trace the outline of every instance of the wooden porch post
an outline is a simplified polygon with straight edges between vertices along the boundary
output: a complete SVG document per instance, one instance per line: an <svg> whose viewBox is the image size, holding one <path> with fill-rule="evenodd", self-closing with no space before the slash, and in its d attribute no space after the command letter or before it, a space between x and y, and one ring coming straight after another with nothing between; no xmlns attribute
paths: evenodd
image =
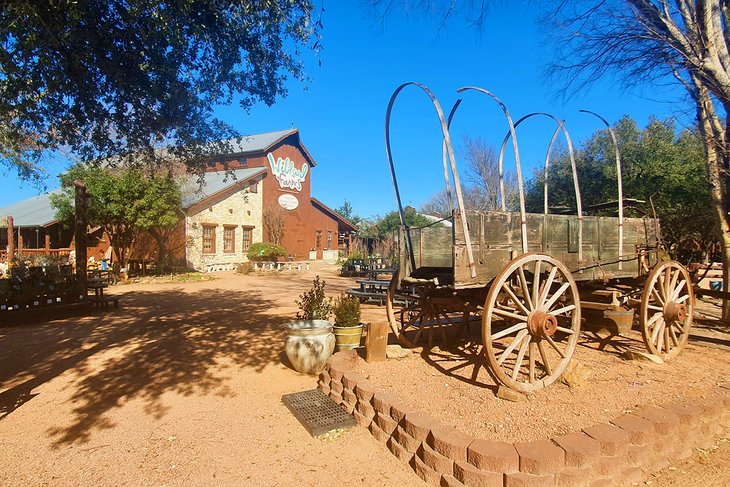
<svg viewBox="0 0 730 487"><path fill-rule="evenodd" d="M11 215L8 219L7 237L8 235L8 262L10 262L14 256L15 251L14 234L14 229L13 225L14 225L13 217Z"/></svg>
<svg viewBox="0 0 730 487"><path fill-rule="evenodd" d="M44 246L45 250L45 254L50 254L50 235L47 233L45 233L45 244Z"/></svg>

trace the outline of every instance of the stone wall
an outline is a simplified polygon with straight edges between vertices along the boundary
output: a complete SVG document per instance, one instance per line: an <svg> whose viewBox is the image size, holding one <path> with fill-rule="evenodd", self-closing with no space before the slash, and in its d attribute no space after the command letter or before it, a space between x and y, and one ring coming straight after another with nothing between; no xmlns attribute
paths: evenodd
<svg viewBox="0 0 730 487"><path fill-rule="evenodd" d="M262 223L262 184L260 180L257 184L258 192L251 192L248 188L239 190L227 197L215 202L199 211L186 217L186 258L188 267L205 272L233 269L237 263L248 261L246 254L242 249L243 226L253 226L252 243L261 242L263 238ZM203 225L215 225L215 253L203 254ZM235 225L235 252L227 253L223 251L223 237L225 225Z"/></svg>
<svg viewBox="0 0 730 487"><path fill-rule="evenodd" d="M714 437L730 429L730 390L720 387L712 397L676 401L660 407L649 406L631 414L624 414L609 423L598 424L579 432L544 440L518 443L508 443L476 438L445 425L405 403L398 397L378 390L355 370L360 359L354 351L337 352L330 358L318 381L318 388L355 416L358 425L366 428L398 458L412 467L416 474L431 485L456 487L467 486L491 487L540 486L627 486L638 482L652 473L668 466L668 460L681 460L690 457L694 447L706 448L712 445Z"/></svg>

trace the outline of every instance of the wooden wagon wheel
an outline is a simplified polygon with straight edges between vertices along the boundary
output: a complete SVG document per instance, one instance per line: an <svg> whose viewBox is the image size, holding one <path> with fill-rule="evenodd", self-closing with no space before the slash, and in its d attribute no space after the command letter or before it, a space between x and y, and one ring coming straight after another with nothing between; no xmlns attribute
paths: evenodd
<svg viewBox="0 0 730 487"><path fill-rule="evenodd" d="M410 348L414 347L414 344L407 337L403 324L399 321L399 317L396 316L395 303L396 298L398 298L399 270L397 270L392 277L387 291L386 308L386 312L391 330L401 344ZM400 310L399 313L402 318L404 310ZM409 312L416 312L415 308L409 310Z"/></svg>
<svg viewBox="0 0 730 487"><path fill-rule="evenodd" d="M678 354L687 342L693 320L695 301L691 280L688 272L682 265L675 261L664 261L656 265L649 275L643 291L640 312L640 321L643 340L649 352L664 358L670 358Z"/></svg>
<svg viewBox="0 0 730 487"><path fill-rule="evenodd" d="M558 379L572 358L580 330L580 303L577 285L567 267L553 257L544 254L528 253L513 259L494 279L485 302L482 325L482 335L490 370L500 382L509 387L524 392L531 392L545 387Z"/></svg>
<svg viewBox="0 0 730 487"><path fill-rule="evenodd" d="M439 333L443 341L446 341L446 330L449 325L453 325L455 320L451 316L454 312L454 305L457 301L456 298L442 297L434 289L418 286L412 294L399 293L398 286L399 281L397 272L392 278L388 289L386 303L386 311L391 330L401 345L411 348L418 346L421 339L428 339L428 347L432 346L435 333ZM395 304L396 299L403 300L406 304L401 309L396 309ZM459 311L468 318L468 313ZM464 321L464 317L458 322Z"/></svg>

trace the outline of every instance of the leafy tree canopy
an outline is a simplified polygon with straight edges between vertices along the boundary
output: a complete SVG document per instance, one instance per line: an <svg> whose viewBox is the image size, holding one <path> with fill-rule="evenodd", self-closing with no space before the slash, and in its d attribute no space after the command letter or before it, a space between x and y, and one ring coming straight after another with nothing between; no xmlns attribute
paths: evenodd
<svg viewBox="0 0 730 487"><path fill-rule="evenodd" d="M72 221L74 216L74 194L73 181L83 180L91 197L87 217L90 225L99 225L107 232L119 262L125 267L129 250L141 231L176 225L180 219L181 195L180 185L170 176L149 176L141 171L132 169L112 170L78 165L60 177L65 191L51 195L51 203L57 210L57 219L67 222Z"/></svg>
<svg viewBox="0 0 730 487"><path fill-rule="evenodd" d="M632 118L624 117L614 127L618 141L621 158L624 197L647 201L647 210L651 200L661 221L663 237L674 255L685 260L696 259L720 238L711 203L710 187L707 181L702 141L694 131L684 130L677 135L675 122L671 119L665 120L651 119L646 128L640 129ZM600 130L574 151L583 206L618 200L618 192L614 145L607 130ZM549 205L576 208L570 160L566 151L562 150L552 161L548 177ZM543 173L540 169L527 185L526 202L528 211L541 213L543 209Z"/></svg>
<svg viewBox="0 0 730 487"><path fill-rule="evenodd" d="M397 211L393 211L381 217L373 217L361 231L360 236L364 238L369 238L379 240L392 236L401 224L399 215ZM409 206L404 209L406 224L410 227L425 227L434 223L430 220L425 216L417 212L414 208Z"/></svg>
<svg viewBox="0 0 730 487"><path fill-rule="evenodd" d="M302 65L296 58L301 48L317 37L320 25L311 21L312 3L308 0L285 0L261 2L211 2L207 0L119 0L57 1L36 2L26 1L3 2L0 6L0 162L16 169L22 178L37 178L41 174L39 163L41 155L51 150L69 149L84 162L112 157L148 163L160 159L154 148L162 144L172 147L173 156L190 164L204 155L226 149L215 142L234 135L233 130L212 116L214 105L229 104L238 96L244 110L259 100L271 106L277 95L284 96L287 76L303 79Z"/></svg>

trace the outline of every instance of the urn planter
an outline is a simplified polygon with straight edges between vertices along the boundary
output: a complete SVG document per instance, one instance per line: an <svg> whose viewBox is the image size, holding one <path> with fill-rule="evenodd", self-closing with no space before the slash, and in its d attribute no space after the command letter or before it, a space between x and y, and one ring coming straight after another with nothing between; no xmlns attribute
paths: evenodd
<svg viewBox="0 0 730 487"><path fill-rule="evenodd" d="M335 337L332 331L332 324L327 320L302 320L286 324L288 334L285 343L285 350L289 360L297 371L306 374L317 374L323 370L327 360L333 353L335 345Z"/></svg>

